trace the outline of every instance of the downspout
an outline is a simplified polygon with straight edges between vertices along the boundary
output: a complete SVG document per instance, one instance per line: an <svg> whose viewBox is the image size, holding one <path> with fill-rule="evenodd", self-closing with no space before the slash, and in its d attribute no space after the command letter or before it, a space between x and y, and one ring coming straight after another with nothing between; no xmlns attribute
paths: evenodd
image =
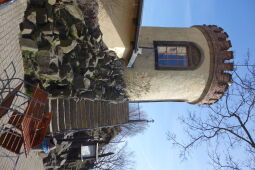
<svg viewBox="0 0 255 170"><path fill-rule="evenodd" d="M142 49L141 48L140 49L138 45L139 43L139 37L141 29L141 25L143 10L144 0L140 0L139 6L138 17L138 21L136 31L135 43L131 58L130 59L128 64L127 67L130 68L132 67L138 55L142 53Z"/></svg>

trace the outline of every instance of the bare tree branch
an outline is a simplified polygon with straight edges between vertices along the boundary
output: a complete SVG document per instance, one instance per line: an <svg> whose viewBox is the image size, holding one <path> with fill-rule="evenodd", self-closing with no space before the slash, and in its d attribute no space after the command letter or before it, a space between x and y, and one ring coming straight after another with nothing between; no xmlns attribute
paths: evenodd
<svg viewBox="0 0 255 170"><path fill-rule="evenodd" d="M201 115L198 111L190 112L187 116L180 118L185 127L185 131L189 138L189 141L181 141L177 140L176 135L170 132L167 134L168 140L180 149L180 156L184 158L192 149L204 143L207 144L213 144L214 149L210 148L213 152L208 153L210 159L214 169L224 169L239 170L245 168L254 169L255 163L255 127L254 129L255 117L255 68L247 65L247 70L246 72L235 70L233 74L234 79L231 88L226 93L222 100L215 104L200 109ZM237 150L244 152L242 157L233 153ZM249 56L245 64L249 64Z"/></svg>
<svg viewBox="0 0 255 170"><path fill-rule="evenodd" d="M106 145L101 151L100 154L104 154L110 152L115 152L114 154L104 157L100 157L98 161L94 163L93 170L132 170L134 162L131 159L133 154L132 152L128 152L126 149L127 144L120 148L116 147L116 144L113 145L109 144L110 145Z"/></svg>

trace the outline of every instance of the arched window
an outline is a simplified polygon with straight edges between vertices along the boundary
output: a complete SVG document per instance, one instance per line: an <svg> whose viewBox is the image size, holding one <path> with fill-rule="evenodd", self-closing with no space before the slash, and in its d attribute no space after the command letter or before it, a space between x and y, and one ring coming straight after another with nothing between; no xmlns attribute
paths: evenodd
<svg viewBox="0 0 255 170"><path fill-rule="evenodd" d="M161 70L168 69L179 70L192 69L196 68L199 64L201 60L201 55L200 51L196 46L194 43L188 42L182 42L162 41L154 41L155 53L155 68Z"/></svg>

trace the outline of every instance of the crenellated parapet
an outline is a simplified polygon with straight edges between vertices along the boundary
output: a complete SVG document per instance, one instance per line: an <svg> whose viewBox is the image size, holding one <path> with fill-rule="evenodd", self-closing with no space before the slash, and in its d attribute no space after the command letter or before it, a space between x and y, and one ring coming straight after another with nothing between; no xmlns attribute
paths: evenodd
<svg viewBox="0 0 255 170"><path fill-rule="evenodd" d="M207 81L207 86L199 99L192 103L203 104L212 104L216 102L223 96L225 91L227 90L229 85L231 82L231 74L228 72L233 70L233 62L229 61L229 60L233 59L233 52L229 50L232 46L230 40L228 40L228 35L222 28L215 25L205 25L201 26L192 26L200 30L204 35L207 40L210 52L210 57L211 62L210 67L210 74L208 83Z"/></svg>

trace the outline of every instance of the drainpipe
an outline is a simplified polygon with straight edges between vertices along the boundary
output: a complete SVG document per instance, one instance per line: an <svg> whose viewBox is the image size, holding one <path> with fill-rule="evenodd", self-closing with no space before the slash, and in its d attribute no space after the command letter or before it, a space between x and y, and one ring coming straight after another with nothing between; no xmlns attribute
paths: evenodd
<svg viewBox="0 0 255 170"><path fill-rule="evenodd" d="M130 68L132 67L138 55L142 53L142 49L140 48L136 49L134 49L132 54L131 59L130 59L128 64L127 67Z"/></svg>
<svg viewBox="0 0 255 170"><path fill-rule="evenodd" d="M138 47L139 41L139 37L141 29L142 17L144 4L144 0L139 0L138 16L138 21L136 29L135 42L134 49L132 53L131 59L130 59L128 64L127 67L130 68L132 67L138 55L142 53L142 49Z"/></svg>

